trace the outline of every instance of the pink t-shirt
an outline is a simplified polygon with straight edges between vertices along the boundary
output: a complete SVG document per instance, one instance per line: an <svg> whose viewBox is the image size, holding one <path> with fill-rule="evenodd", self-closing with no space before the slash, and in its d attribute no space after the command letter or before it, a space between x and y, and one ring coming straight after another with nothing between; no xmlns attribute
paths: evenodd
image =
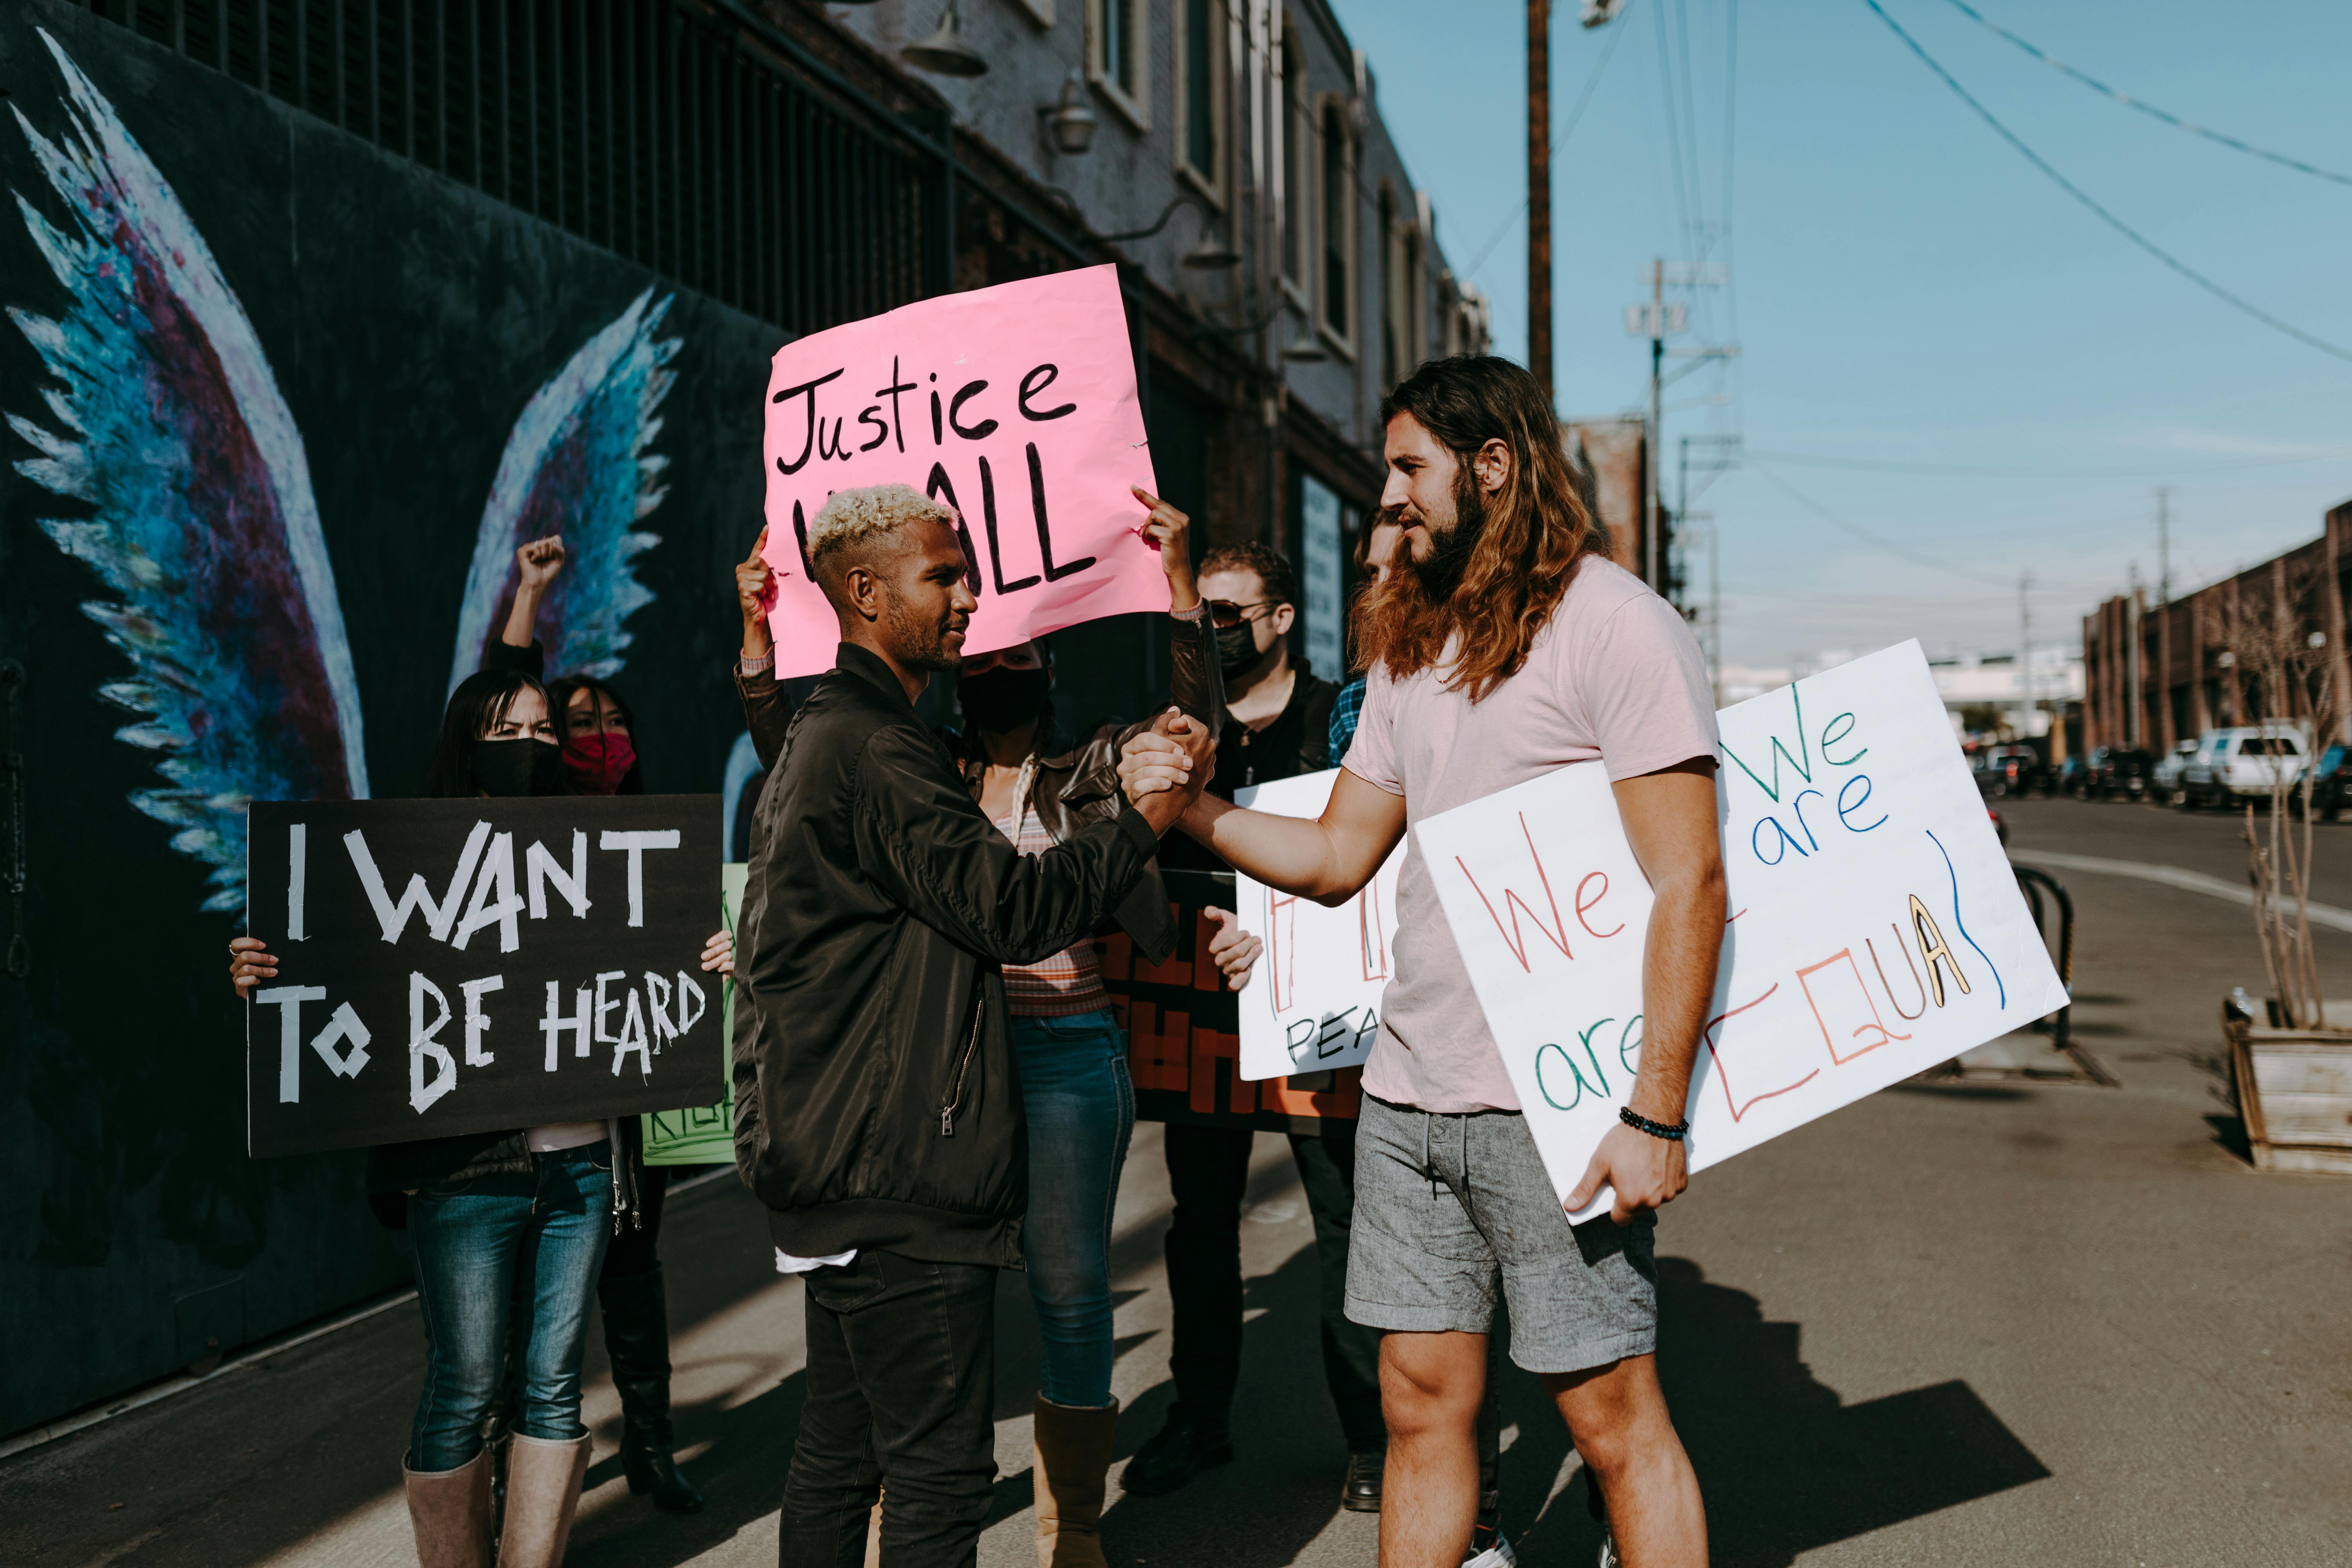
<svg viewBox="0 0 2352 1568"><path fill-rule="evenodd" d="M1717 735L1709 679L1697 644L1680 614L1635 577L1598 554L1583 558L1521 669L1475 706L1465 693L1444 689L1442 666L1397 682L1377 667L1370 674L1360 726L1344 766L1406 802L1407 848L1400 877L1395 973L1384 991L1381 1032L1364 1069L1363 1089L1383 1100L1444 1114L1519 1107L1411 828L1423 819L1572 763L1600 759L1612 781L1648 773L1717 751Z"/></svg>

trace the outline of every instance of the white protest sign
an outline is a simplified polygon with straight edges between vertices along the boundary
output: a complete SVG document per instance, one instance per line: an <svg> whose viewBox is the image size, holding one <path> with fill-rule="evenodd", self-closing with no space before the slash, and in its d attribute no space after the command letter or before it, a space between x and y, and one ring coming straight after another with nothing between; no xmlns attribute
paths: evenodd
<svg viewBox="0 0 2352 1568"><path fill-rule="evenodd" d="M1381 995L1391 973L1397 879L1403 856L1400 845L1364 889L1344 905L1333 909L1267 887L1237 871L1235 907L1244 929L1260 933L1266 949L1239 996L1241 1079L1254 1080L1360 1066L1378 1036ZM1308 818L1320 817L1340 771L1334 769L1235 791L1235 804L1271 814Z"/></svg>
<svg viewBox="0 0 2352 1568"><path fill-rule="evenodd" d="M1717 987L1687 1097L1689 1167L1698 1171L2055 1010L2067 1000L1958 747L1919 646L1910 641L1722 711L1718 780L1729 911ZM1632 1090L1643 1038L1643 951L1653 894L1625 840L1603 766L1577 764L1421 822L1416 829L1447 921L1555 1186L1565 1196ZM1607 1193L1575 1218L1606 1211Z"/></svg>

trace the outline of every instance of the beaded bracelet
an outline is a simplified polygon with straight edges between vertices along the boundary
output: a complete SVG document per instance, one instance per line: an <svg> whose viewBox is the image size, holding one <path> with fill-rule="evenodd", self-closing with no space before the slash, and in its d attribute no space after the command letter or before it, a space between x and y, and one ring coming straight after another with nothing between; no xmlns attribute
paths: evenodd
<svg viewBox="0 0 2352 1568"><path fill-rule="evenodd" d="M1688 1120L1674 1124L1661 1123L1643 1117L1632 1110L1630 1107L1621 1107L1620 1119L1626 1125L1653 1137L1670 1142L1679 1142L1684 1141L1689 1130Z"/></svg>

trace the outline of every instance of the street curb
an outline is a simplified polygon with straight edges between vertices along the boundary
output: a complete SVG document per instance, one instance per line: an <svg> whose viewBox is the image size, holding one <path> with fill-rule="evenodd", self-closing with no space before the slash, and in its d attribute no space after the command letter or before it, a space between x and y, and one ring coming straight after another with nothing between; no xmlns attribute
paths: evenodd
<svg viewBox="0 0 2352 1568"><path fill-rule="evenodd" d="M2158 864L2042 850L2011 849L2009 857L2014 861L2056 869L2129 878L2215 897L2250 908L2254 900L2252 889L2211 875ZM2352 933L2352 910L2311 900L2305 907L2312 925ZM2283 907L2292 908L2292 900L2282 899Z"/></svg>

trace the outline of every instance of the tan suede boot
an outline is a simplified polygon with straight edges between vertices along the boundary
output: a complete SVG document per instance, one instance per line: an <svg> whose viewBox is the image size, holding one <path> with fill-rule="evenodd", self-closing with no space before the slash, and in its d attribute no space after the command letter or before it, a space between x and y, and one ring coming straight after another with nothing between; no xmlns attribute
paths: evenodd
<svg viewBox="0 0 2352 1568"><path fill-rule="evenodd" d="M405 1495L421 1568L488 1568L491 1562L489 1531L491 1458L487 1448L464 1466L443 1472L416 1472L403 1465Z"/></svg>
<svg viewBox="0 0 2352 1568"><path fill-rule="evenodd" d="M1039 1568L1108 1568L1099 1538L1099 1523L1106 1494L1106 1474L1114 1448L1118 1404L1099 1409L1068 1407L1051 1403L1038 1396L1034 1407L1034 1475Z"/></svg>
<svg viewBox="0 0 2352 1568"><path fill-rule="evenodd" d="M556 1568L562 1562L590 1456L591 1435L562 1442L536 1439L517 1432L509 1438L504 1524L498 1552L498 1568Z"/></svg>

